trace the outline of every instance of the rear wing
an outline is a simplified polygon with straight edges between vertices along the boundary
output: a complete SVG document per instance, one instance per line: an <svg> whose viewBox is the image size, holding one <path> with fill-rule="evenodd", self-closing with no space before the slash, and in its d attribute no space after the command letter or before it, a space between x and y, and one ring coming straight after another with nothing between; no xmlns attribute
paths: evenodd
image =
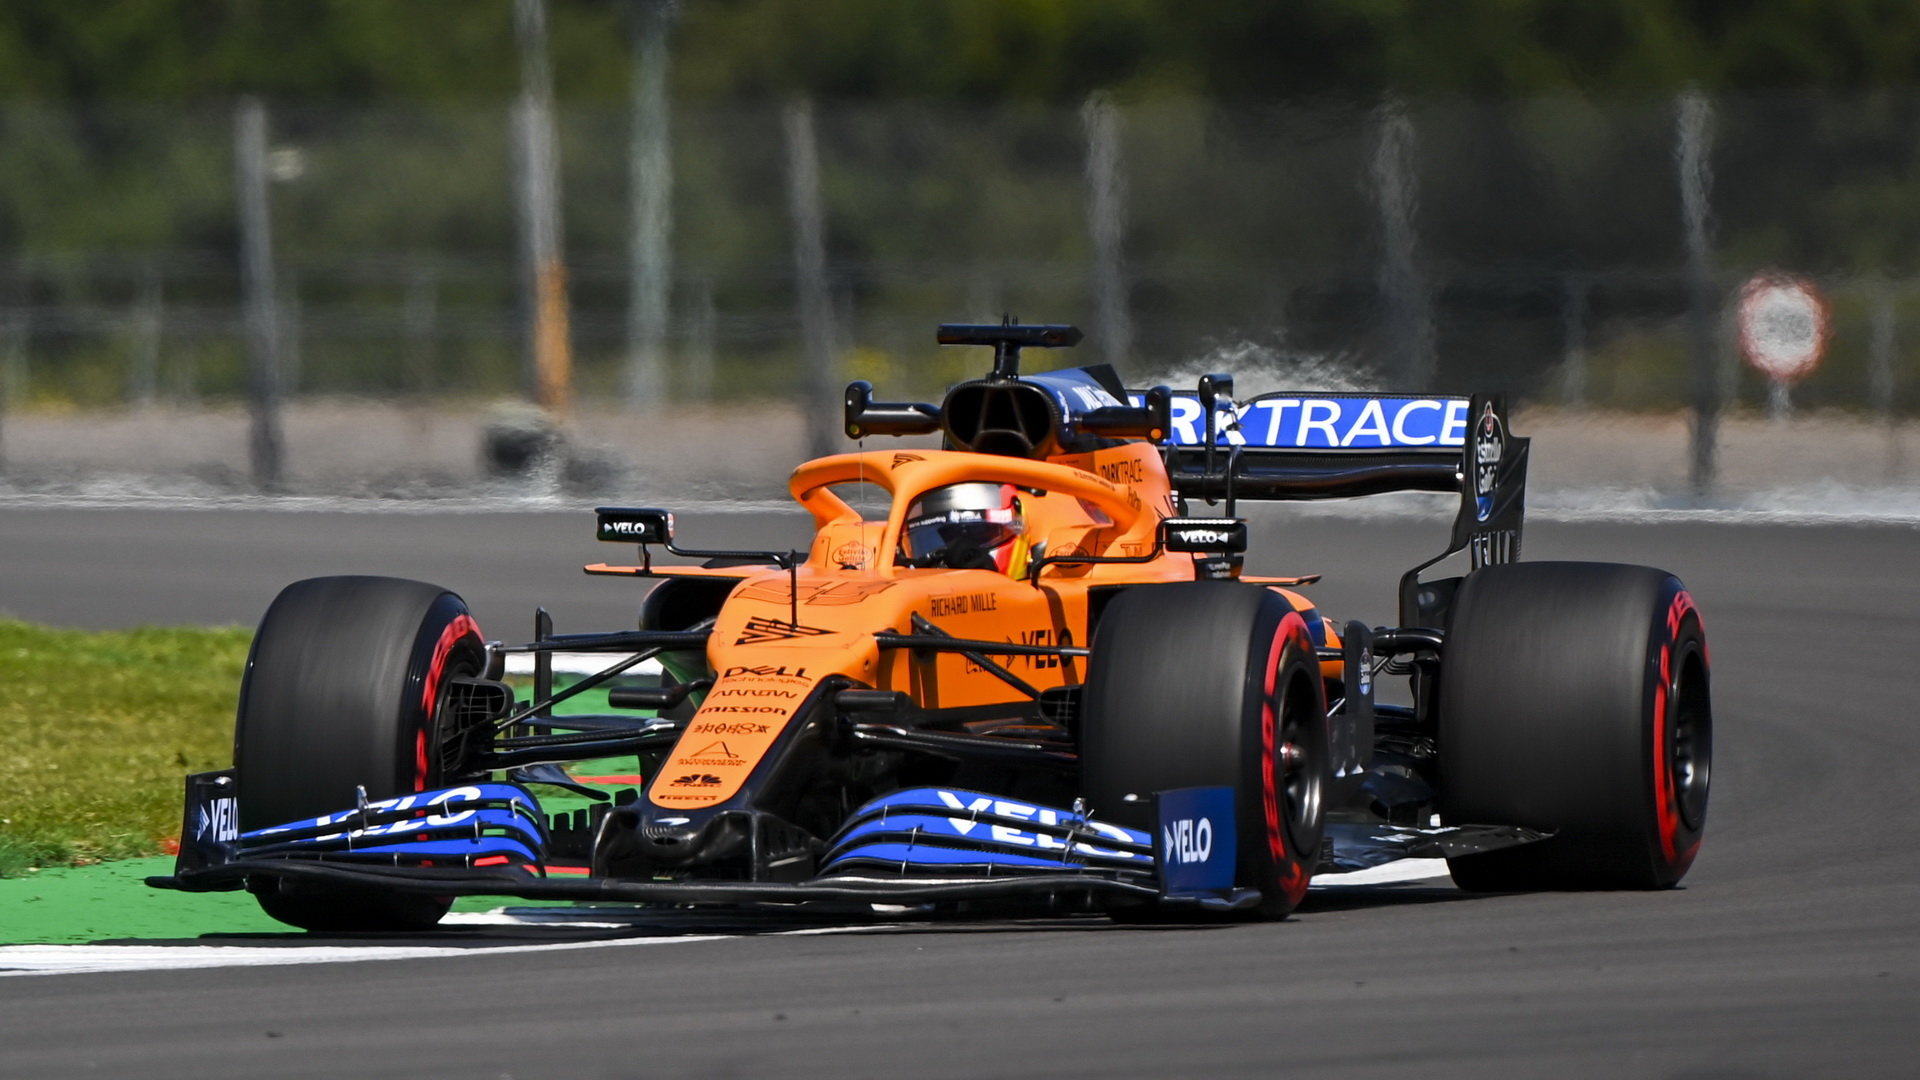
<svg viewBox="0 0 1920 1080"><path fill-rule="evenodd" d="M1021 376L1018 359L1022 348L1072 346L1082 339L1077 328L1061 325L1017 325L1009 318L999 325L942 325L937 336L942 345L992 346L995 365L986 377L953 386L941 404L874 401L872 384L859 380L846 387L843 425L848 437L944 433L947 448L1036 460L1092 453L1123 439L1145 439L1161 447L1172 487L1183 499L1224 500L1226 517L1234 518L1237 499L1297 500L1353 497L1400 491L1457 492L1460 500L1448 550L1408 572L1401 581L1401 626L1441 627L1460 577L1422 583L1419 574L1455 553L1468 552L1472 570L1518 559L1529 440L1511 434L1503 397L1276 391L1235 403L1231 375L1203 374L1195 391L1127 390L1106 364Z"/></svg>
<svg viewBox="0 0 1920 1080"><path fill-rule="evenodd" d="M1342 498L1396 491L1458 491L1461 457L1476 410L1472 398L1372 394L1332 395L1308 392L1274 392L1236 403L1203 387L1202 392L1180 391L1173 395L1167 450L1168 468L1182 494L1210 499L1245 498L1268 500Z"/></svg>
<svg viewBox="0 0 1920 1080"><path fill-rule="evenodd" d="M1503 395L1433 396L1357 393L1273 392L1238 402L1231 400L1231 379L1206 375L1197 392L1175 392L1164 453L1172 486L1184 497L1224 502L1230 518L1237 500L1304 500L1353 497L1400 491L1457 492L1461 497L1448 550L1407 573L1401 584L1402 626L1436 625L1450 603L1458 578L1421 584L1419 573L1450 555L1466 550L1473 570L1518 559L1523 521L1529 440L1512 434Z"/></svg>

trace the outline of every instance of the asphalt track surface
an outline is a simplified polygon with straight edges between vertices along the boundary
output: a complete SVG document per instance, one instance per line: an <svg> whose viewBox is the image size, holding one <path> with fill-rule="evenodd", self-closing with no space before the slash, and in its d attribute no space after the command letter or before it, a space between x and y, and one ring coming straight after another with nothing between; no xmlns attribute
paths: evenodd
<svg viewBox="0 0 1920 1080"><path fill-rule="evenodd" d="M476 952L451 958L0 979L0 1075L565 1077L1263 1075L1369 1077L1907 1077L1920 1070L1920 866L1913 853L1920 752L1911 706L1920 647L1920 532L1911 527L1719 524L1534 523L1528 558L1598 558L1666 566L1687 579L1706 616L1714 666L1717 767L1706 846L1682 889L1660 893L1467 896L1442 883L1318 892L1286 923L1167 928L1116 927L1095 919L913 924L831 934L741 933L751 927L680 921L618 933L472 928L433 938L223 940L223 944L466 944ZM491 635L516 636L538 601L554 609L562 631L627 624L635 597L626 583L584 578L572 567L619 552L592 543L587 513L407 515L54 509L0 509L0 607L17 616L73 626L252 621L284 581L352 570L429 577L466 594ZM1331 615L1390 620L1393 578L1443 540L1444 522L1311 520L1254 527L1278 555L1252 569L1328 572L1317 593ZM796 543L804 523L788 515L685 515L689 543ZM484 954L485 946L604 937L630 945Z"/></svg>

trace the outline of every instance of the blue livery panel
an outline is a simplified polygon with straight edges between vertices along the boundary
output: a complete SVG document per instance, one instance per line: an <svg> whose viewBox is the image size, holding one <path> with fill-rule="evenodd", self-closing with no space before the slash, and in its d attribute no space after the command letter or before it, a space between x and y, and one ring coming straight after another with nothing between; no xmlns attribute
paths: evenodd
<svg viewBox="0 0 1920 1080"><path fill-rule="evenodd" d="M1155 798L1159 834L1157 852L1162 891L1170 897L1223 893L1233 889L1236 866L1237 833L1235 824L1234 791L1231 787L1195 787L1157 792Z"/></svg>
<svg viewBox="0 0 1920 1080"><path fill-rule="evenodd" d="M860 845L839 850L829 869L844 872L853 868L854 864L889 864L904 876L917 869L922 871L967 869L979 873L991 873L993 868L1045 871L1078 870L1083 864L1066 862L1061 859L982 849L948 848L928 843L894 842Z"/></svg>
<svg viewBox="0 0 1920 1080"><path fill-rule="evenodd" d="M949 871L967 865L989 873L994 869L1057 871L1093 868L1151 870L1153 842L1148 834L1091 818L1083 813L959 789L921 788L890 793L865 803L831 841L820 871L824 874L882 867L905 876L918 868Z"/></svg>
<svg viewBox="0 0 1920 1080"><path fill-rule="evenodd" d="M1392 395L1340 395L1284 392L1266 394L1217 410L1215 445L1260 449L1307 450L1457 450L1464 446L1471 425L1470 400L1464 397ZM1188 392L1173 396L1169 445L1202 447L1205 443L1205 417L1200 400ZM1142 394L1129 394L1136 405L1145 400Z"/></svg>
<svg viewBox="0 0 1920 1080"><path fill-rule="evenodd" d="M512 784L478 783L368 802L367 806L242 833L232 842L236 857L366 859L391 863L448 862L470 865L542 864L547 837L535 797Z"/></svg>

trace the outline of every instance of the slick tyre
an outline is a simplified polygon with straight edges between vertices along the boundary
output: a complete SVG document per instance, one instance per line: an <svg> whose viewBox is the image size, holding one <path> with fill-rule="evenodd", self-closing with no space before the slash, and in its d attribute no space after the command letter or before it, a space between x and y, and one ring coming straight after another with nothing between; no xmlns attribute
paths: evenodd
<svg viewBox="0 0 1920 1080"><path fill-rule="evenodd" d="M1555 831L1546 841L1448 860L1455 883L1468 890L1657 889L1677 885L1696 856L1705 823L1713 753L1708 653L1700 616L1683 584L1662 570L1614 564L1541 562L1490 567L1469 575L1456 596L1446 638L1438 695L1439 808L1447 824L1504 824Z"/></svg>
<svg viewBox="0 0 1920 1080"><path fill-rule="evenodd" d="M353 807L358 786L375 800L437 787L461 777L461 734L450 730L444 690L449 679L483 671L485 641L460 597L422 582L378 577L326 577L297 582L283 590L263 617L253 641L240 696L235 733L240 828L250 830ZM248 885L269 916L304 929L330 931L415 930L433 926L450 907L448 898L255 876Z"/></svg>
<svg viewBox="0 0 1920 1080"><path fill-rule="evenodd" d="M1132 588L1110 602L1094 634L1083 701L1082 744L1083 788L1095 815L1153 832L1150 793L1191 786L1232 786L1236 792L1237 880L1260 893L1259 916L1282 919L1303 899L1321 847L1328 762L1328 728L1316 656L1305 622L1282 597L1267 589L1230 582L1195 582Z"/></svg>

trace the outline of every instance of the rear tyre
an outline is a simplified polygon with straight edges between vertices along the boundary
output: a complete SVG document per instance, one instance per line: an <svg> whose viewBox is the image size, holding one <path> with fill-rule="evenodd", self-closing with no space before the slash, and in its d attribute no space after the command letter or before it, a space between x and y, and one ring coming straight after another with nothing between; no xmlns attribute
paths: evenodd
<svg viewBox="0 0 1920 1080"><path fill-rule="evenodd" d="M463 733L450 730L444 688L453 677L479 674L484 668L484 641L461 598L429 583L380 577L329 577L299 581L283 590L263 617L253 642L240 697L234 740L240 826L247 831L355 806L356 787L363 785L370 800L440 787L465 776ZM248 885L268 915L303 929L328 931L417 930L433 926L450 907L450 898L257 876Z"/></svg>
<svg viewBox="0 0 1920 1080"><path fill-rule="evenodd" d="M1282 919L1301 902L1320 852L1328 765L1328 728L1316 656L1304 621L1283 598L1269 590L1230 582L1195 582L1133 588L1109 604L1094 635L1083 699L1082 747L1083 789L1096 815L1139 829L1154 831L1149 795L1154 791L1193 786L1232 786L1236 792L1237 884L1260 890L1259 916Z"/></svg>
<svg viewBox="0 0 1920 1080"><path fill-rule="evenodd" d="M1705 823L1712 756L1708 653L1700 616L1682 583L1662 570L1613 564L1543 562L1490 567L1469 575L1456 595L1445 644L1438 699L1440 810L1447 824L1502 824L1556 830L1556 836L1538 843L1448 860L1455 883L1475 892L1568 889L1655 889L1675 886L1695 859Z"/></svg>

